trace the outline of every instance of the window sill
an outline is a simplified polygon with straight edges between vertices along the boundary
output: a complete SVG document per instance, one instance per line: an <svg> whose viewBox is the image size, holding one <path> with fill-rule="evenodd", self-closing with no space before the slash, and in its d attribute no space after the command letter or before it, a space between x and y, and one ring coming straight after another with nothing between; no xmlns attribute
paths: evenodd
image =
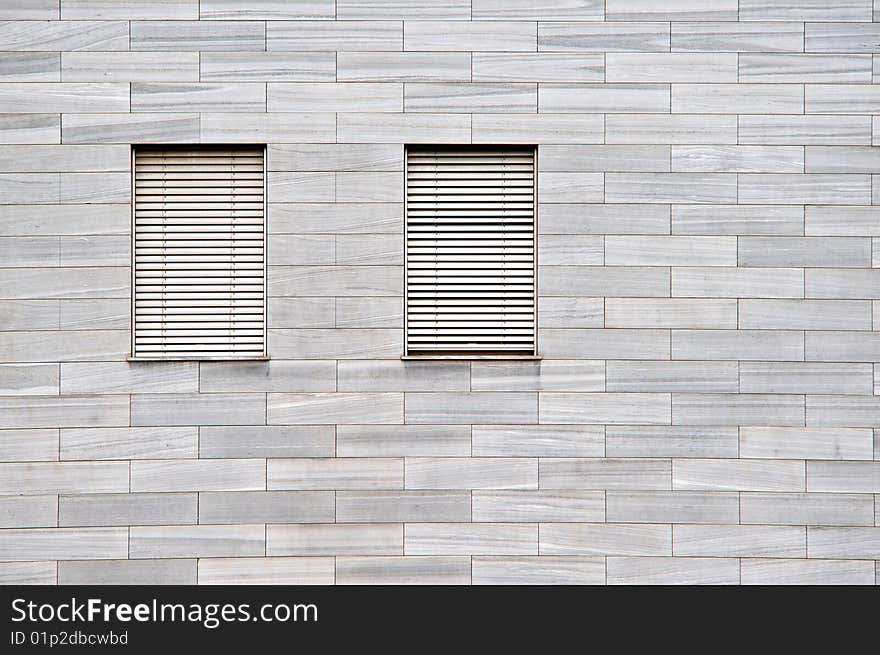
<svg viewBox="0 0 880 655"><path fill-rule="evenodd" d="M173 362L196 361L194 362L207 361L240 362L248 362L267 361L271 358L268 356L233 357L227 356L205 356L195 357L191 356L181 357L160 357L138 356L128 356L125 361L132 362Z"/></svg>
<svg viewBox="0 0 880 655"><path fill-rule="evenodd" d="M539 361L543 359L541 355L537 355L404 355L399 358L405 361L506 361Z"/></svg>

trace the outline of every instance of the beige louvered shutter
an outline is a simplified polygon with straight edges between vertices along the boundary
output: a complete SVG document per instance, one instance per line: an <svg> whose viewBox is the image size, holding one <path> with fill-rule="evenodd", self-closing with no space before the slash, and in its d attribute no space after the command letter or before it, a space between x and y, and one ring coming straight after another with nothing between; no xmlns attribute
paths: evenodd
<svg viewBox="0 0 880 655"><path fill-rule="evenodd" d="M133 356L144 358L248 358L265 356L264 148L260 147L138 147L134 154L134 183Z"/></svg>
<svg viewBox="0 0 880 655"><path fill-rule="evenodd" d="M406 237L406 343L408 356L526 356L535 354L535 151L534 147L412 146L407 149Z"/></svg>

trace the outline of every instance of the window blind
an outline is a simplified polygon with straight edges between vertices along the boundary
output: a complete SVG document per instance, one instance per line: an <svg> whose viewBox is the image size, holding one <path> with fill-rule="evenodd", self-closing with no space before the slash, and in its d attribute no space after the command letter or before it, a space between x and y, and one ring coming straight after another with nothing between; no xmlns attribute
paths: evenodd
<svg viewBox="0 0 880 655"><path fill-rule="evenodd" d="M189 148L139 147L134 150L133 329L133 356L152 358L248 358L265 355L265 192L264 148L260 147Z"/></svg>
<svg viewBox="0 0 880 655"><path fill-rule="evenodd" d="M407 148L406 173L406 355L450 356L535 355L535 147L413 146Z"/></svg>

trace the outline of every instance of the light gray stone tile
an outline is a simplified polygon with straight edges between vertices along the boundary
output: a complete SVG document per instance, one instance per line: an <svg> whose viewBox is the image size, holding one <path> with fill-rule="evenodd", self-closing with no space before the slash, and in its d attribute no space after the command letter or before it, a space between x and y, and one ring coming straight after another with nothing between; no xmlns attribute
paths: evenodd
<svg viewBox="0 0 880 655"><path fill-rule="evenodd" d="M471 70L471 54L466 52L430 53L406 52L340 52L337 56L337 81L344 82L449 82L470 80Z"/></svg>
<svg viewBox="0 0 880 655"><path fill-rule="evenodd" d="M537 35L537 24L533 22L506 20L502 22L477 20L461 22L418 20L406 20L404 24L404 48L408 51L424 51L433 52L452 51L513 52L517 51L532 52L536 51Z"/></svg>
<svg viewBox="0 0 880 655"><path fill-rule="evenodd" d="M167 2L152 0L60 0L60 6L61 18L65 20L81 20L98 19L102 20L121 19L159 19L172 20L197 19L199 11L199 0L179 0L175 2Z"/></svg>
<svg viewBox="0 0 880 655"><path fill-rule="evenodd" d="M597 173L576 173L548 172L540 176L538 182L538 193L542 203L567 203L590 202L601 202L603 198L604 184L603 174ZM583 264L590 263L586 259Z"/></svg>
<svg viewBox="0 0 880 655"><path fill-rule="evenodd" d="M199 80L199 56L197 52L175 53L128 52L104 53L100 52L62 52L60 58L60 67L61 81L68 82L190 82Z"/></svg>
<svg viewBox="0 0 880 655"><path fill-rule="evenodd" d="M470 387L470 371L468 363L440 362L365 361L341 361L337 363L338 370L338 390L343 392L386 391L468 391Z"/></svg>
<svg viewBox="0 0 880 655"><path fill-rule="evenodd" d="M65 330L79 330L102 329L127 330L130 326L130 318L131 304L129 299L61 299L60 304L60 329Z"/></svg>
<svg viewBox="0 0 880 655"><path fill-rule="evenodd" d="M336 391L336 363L332 361L288 361L278 360L268 362L203 362L199 363L198 382L198 390L202 392L230 392L263 391L267 392L290 391Z"/></svg>
<svg viewBox="0 0 880 655"><path fill-rule="evenodd" d="M542 146L538 164L541 173L548 171L577 172L669 172L670 146L664 145L556 145L550 144ZM546 87L542 86L539 90L540 94ZM572 211L578 205L572 205Z"/></svg>
<svg viewBox="0 0 880 655"><path fill-rule="evenodd" d="M830 269L806 269L805 274L805 295L809 298L847 299L872 299L880 297L880 269Z"/></svg>
<svg viewBox="0 0 880 655"><path fill-rule="evenodd" d="M34 529L8 529L3 532L4 539L0 543L0 559L8 561L109 559L126 558L128 553L128 528L101 528L56 528Z"/></svg>
<svg viewBox="0 0 880 655"><path fill-rule="evenodd" d="M814 492L855 493L880 493L880 462L807 461L807 491Z"/></svg>
<svg viewBox="0 0 880 655"><path fill-rule="evenodd" d="M258 141L277 143L332 143L335 139L335 114L326 112L286 114L201 113L201 142L251 143Z"/></svg>
<svg viewBox="0 0 880 655"><path fill-rule="evenodd" d="M581 458L546 458L540 460L540 489L640 490L669 490L671 482L671 465L669 459Z"/></svg>
<svg viewBox="0 0 880 655"><path fill-rule="evenodd" d="M764 115L741 115L738 120L739 130L738 139L740 144L797 145L871 145L871 124L868 116L838 116L788 115L784 116ZM835 85L835 89L840 89L842 85Z"/></svg>
<svg viewBox="0 0 880 655"><path fill-rule="evenodd" d="M251 584L261 585L328 585L333 583L335 578L334 558L330 557L264 557L260 558L208 558L198 560L198 584L208 585Z"/></svg>
<svg viewBox="0 0 880 655"><path fill-rule="evenodd" d="M191 460L144 460L131 462L130 491L158 492L173 491L245 491L266 489L266 461L261 459L217 459Z"/></svg>
<svg viewBox="0 0 880 655"><path fill-rule="evenodd" d="M0 364L0 394L8 396L31 395L50 395L59 393L58 380L59 368L57 364Z"/></svg>
<svg viewBox="0 0 880 655"><path fill-rule="evenodd" d="M471 19L470 8L470 3L465 0L422 0L418 2L411 0L337 0L337 19L346 21L354 19L384 19L407 20L431 19L446 20L467 20Z"/></svg>
<svg viewBox="0 0 880 655"><path fill-rule="evenodd" d="M672 209L672 233L686 235L744 235L755 234L778 235L800 235L804 233L804 208L800 206L770 205L763 206L715 205L710 206L698 205L675 205Z"/></svg>
<svg viewBox="0 0 880 655"><path fill-rule="evenodd" d="M756 393L726 394L702 394L674 393L672 399L672 420L673 424L698 425L752 425L789 426L804 425L805 418L804 397L800 395L763 394Z"/></svg>
<svg viewBox="0 0 880 655"><path fill-rule="evenodd" d="M473 584L502 585L506 584L521 585L525 584L546 585L558 584L567 585L605 584L605 560L599 557L549 556L527 556L523 557L472 557Z"/></svg>
<svg viewBox="0 0 880 655"><path fill-rule="evenodd" d="M741 572L741 582L745 585L838 585L873 584L872 562L856 560L774 559L750 559L742 559Z"/></svg>
<svg viewBox="0 0 880 655"><path fill-rule="evenodd" d="M60 173L59 199L60 203L123 203L130 201L131 177L129 173Z"/></svg>
<svg viewBox="0 0 880 655"><path fill-rule="evenodd" d="M290 359L357 359L399 357L403 350L403 335L401 329L338 329L269 329L269 348L274 357Z"/></svg>
<svg viewBox="0 0 880 655"><path fill-rule="evenodd" d="M3 300L0 304L0 330L5 331L28 330L50 330L59 328L59 300Z"/></svg>
<svg viewBox="0 0 880 655"><path fill-rule="evenodd" d="M538 398L536 393L516 392L478 392L474 393L456 392L443 392L427 393L418 392L405 394L405 417L407 423L430 423L451 424L484 423L488 424L531 423L538 423Z"/></svg>
<svg viewBox="0 0 880 655"><path fill-rule="evenodd" d="M203 524L239 524L245 522L276 523L332 523L335 519L334 495L330 491L221 491L219 492L200 492L198 500L198 523Z"/></svg>
<svg viewBox="0 0 880 655"><path fill-rule="evenodd" d="M769 461L757 460L717 459L674 459L672 466L672 487L676 490L736 491L799 492L806 491L806 478L804 462L796 460L777 460Z"/></svg>
<svg viewBox="0 0 880 655"><path fill-rule="evenodd" d="M613 266L736 266L737 238L720 236L626 236L608 235L604 239L605 265Z"/></svg>
<svg viewBox="0 0 880 655"><path fill-rule="evenodd" d="M596 235L539 235L538 240L538 261L540 266L555 265L604 265L604 238Z"/></svg>
<svg viewBox="0 0 880 655"><path fill-rule="evenodd" d="M604 391L604 362L576 360L555 360L531 363L472 362L471 367L471 389L476 391Z"/></svg>
<svg viewBox="0 0 880 655"><path fill-rule="evenodd" d="M867 55L845 54L751 54L739 54L739 82L780 83L870 83L872 75L871 58Z"/></svg>
<svg viewBox="0 0 880 655"><path fill-rule="evenodd" d="M335 2L331 0L301 0L293 5L283 0L253 0L245 5L235 0L201 0L199 4L199 14L202 19L228 20L233 19L260 20L285 20L331 19L335 18Z"/></svg>
<svg viewBox="0 0 880 655"><path fill-rule="evenodd" d="M27 3L22 3L15 0L11 0L3 3L0 7L0 17L4 20L9 20L44 19L49 20L60 18L60 2L57 0L33 0Z"/></svg>
<svg viewBox="0 0 880 655"><path fill-rule="evenodd" d="M513 112L537 112L537 84L485 83L445 83L435 82L423 83L413 82L406 84L404 91L404 107L407 112L463 113L490 112L508 113Z"/></svg>
<svg viewBox="0 0 880 655"><path fill-rule="evenodd" d="M60 143L60 131L61 119L60 114L28 114L0 113L0 138L6 144L55 144Z"/></svg>
<svg viewBox="0 0 880 655"><path fill-rule="evenodd" d="M630 298L607 298L605 302L605 326L612 328L736 328L736 300L730 299Z"/></svg>
<svg viewBox="0 0 880 655"><path fill-rule="evenodd" d="M268 260L271 265L331 265L335 263L335 236L331 234L322 235L300 234L278 234L272 236L268 244ZM269 174L273 176L272 194L279 192L295 197L313 193L317 196L323 192L332 198L334 181L332 174L315 174L309 176L287 173Z"/></svg>
<svg viewBox="0 0 880 655"><path fill-rule="evenodd" d="M334 429L330 426L204 426L199 429L199 456L203 458L315 457L325 457L334 455Z"/></svg>
<svg viewBox="0 0 880 655"><path fill-rule="evenodd" d="M58 517L59 525L72 527L99 526L158 525L169 524L193 524L197 522L198 510L197 493L121 493L119 494L106 494L63 496L59 497Z"/></svg>
<svg viewBox="0 0 880 655"><path fill-rule="evenodd" d="M280 202L302 201L307 202L333 202L335 198L335 174L326 172L269 172L267 178L267 193ZM273 257L273 265L283 263Z"/></svg>
<svg viewBox="0 0 880 655"><path fill-rule="evenodd" d="M266 395L261 393L217 393L211 394L181 393L179 394L140 394L132 396L130 417L132 425L139 426L164 425L258 425L266 423Z"/></svg>
<svg viewBox="0 0 880 655"><path fill-rule="evenodd" d="M733 53L689 53L671 52L669 53L607 53L605 59L605 79L609 82L690 82L732 83L737 82L737 55Z"/></svg>
<svg viewBox="0 0 880 655"><path fill-rule="evenodd" d="M711 0L707 2L695 2L691 0L672 0L668 2L659 2L655 0L606 0L605 15L607 20L638 20L661 21L684 20L737 20L738 4L733 0Z"/></svg>
<svg viewBox="0 0 880 655"><path fill-rule="evenodd" d="M130 230L130 205L56 205L52 206L29 204L28 205L6 206L0 219L0 232L5 236L34 236L67 235L75 236L103 234L128 235Z"/></svg>
<svg viewBox="0 0 880 655"><path fill-rule="evenodd" d="M672 295L686 297L757 298L801 298L804 294L804 270L799 268L748 268L726 267L677 267L672 269Z"/></svg>
<svg viewBox="0 0 880 655"><path fill-rule="evenodd" d="M473 491L473 521L484 522L601 522L605 520L605 494L600 491L586 491L565 490L557 491Z"/></svg>
<svg viewBox="0 0 880 655"><path fill-rule="evenodd" d="M403 171L403 147L397 144L290 144L288 145L269 145L267 151L267 169L273 171Z"/></svg>
<svg viewBox="0 0 880 655"><path fill-rule="evenodd" d="M544 425L540 426L473 426L473 455L480 456L560 457L600 457L604 455L605 431L604 426L589 426Z"/></svg>
<svg viewBox="0 0 880 655"><path fill-rule="evenodd" d="M804 22L785 22L774 20L764 22L752 21L739 23L726 21L674 22L671 26L671 50L676 51L703 52L710 51L733 52L802 52L804 45Z"/></svg>
<svg viewBox="0 0 880 655"><path fill-rule="evenodd" d="M399 83L350 81L332 84L299 82L271 82L268 86L267 108L270 112L399 112L403 110L403 85ZM290 116L283 116L282 120L289 121Z"/></svg>
<svg viewBox="0 0 880 655"><path fill-rule="evenodd" d="M812 526L807 529L807 546L810 557L821 558L850 559L876 559L880 553L880 527L838 527Z"/></svg>
<svg viewBox="0 0 880 655"><path fill-rule="evenodd" d="M672 146L672 170L678 172L714 172L801 173L804 169L804 149L796 146Z"/></svg>
<svg viewBox="0 0 880 655"><path fill-rule="evenodd" d="M605 201L612 203L718 203L723 204L737 201L737 183L735 175L727 173L608 173L605 176Z"/></svg>
<svg viewBox="0 0 880 655"><path fill-rule="evenodd" d="M301 20L293 21L273 20L266 23L266 43L268 51L280 51L284 50L328 52L339 51L387 51L402 50L403 40L403 23L399 20L371 20L309 21Z"/></svg>
<svg viewBox="0 0 880 655"><path fill-rule="evenodd" d="M737 144L737 119L733 115L690 114L611 114L606 117L606 143L633 144ZM690 202L685 199L678 199L674 202ZM680 175L678 177L682 182L685 178ZM729 202L736 203L735 199Z"/></svg>
<svg viewBox="0 0 880 655"><path fill-rule="evenodd" d="M871 309L869 301L849 300L788 300L766 299L740 299L739 304L739 327L750 329L857 330L869 330L871 326Z"/></svg>
<svg viewBox="0 0 880 655"><path fill-rule="evenodd" d="M196 457L198 446L198 429L194 427L171 427L129 428L66 428L61 430L59 455L61 460L103 460L148 459L167 459Z"/></svg>
<svg viewBox="0 0 880 655"><path fill-rule="evenodd" d="M343 202L403 202L403 183L401 173L371 172L337 172L335 176L336 180L336 200ZM355 257L351 257L352 263L365 264L385 263L390 264L400 264L400 256L396 255L383 262L364 260L359 260ZM337 251L338 263L343 264L350 256L347 251L344 244L337 244ZM398 241L397 248L401 246Z"/></svg>
<svg viewBox="0 0 880 655"><path fill-rule="evenodd" d="M880 236L880 208L863 206L840 207L818 206L805 207L805 234L812 236Z"/></svg>
<svg viewBox="0 0 880 655"><path fill-rule="evenodd" d="M538 555L538 524L492 523L413 523L405 525L404 552L408 555Z"/></svg>
<svg viewBox="0 0 880 655"><path fill-rule="evenodd" d="M818 426L867 427L872 427L880 421L880 397L874 396L812 395L807 397L807 424Z"/></svg>
<svg viewBox="0 0 880 655"><path fill-rule="evenodd" d="M265 555L266 529L264 525L194 525L192 526L146 526L129 528L129 556L132 559L261 556Z"/></svg>
<svg viewBox="0 0 880 655"><path fill-rule="evenodd" d="M9 361L26 361L42 362L47 360L78 359L91 361L102 360L120 360L126 356L130 348L130 336L126 330L73 330L55 331L39 330L27 332L0 332L0 358ZM122 424L113 419L113 425ZM111 402L106 399L98 402Z"/></svg>
<svg viewBox="0 0 880 655"><path fill-rule="evenodd" d="M0 433L0 458L3 462L44 461L54 461L58 460L59 444L59 429L36 429L12 430L2 429Z"/></svg>
<svg viewBox="0 0 880 655"><path fill-rule="evenodd" d="M595 21L602 20L604 7L603 2L596 0L472 0L472 17L499 20L521 19L534 21L545 20L574 20Z"/></svg>
<svg viewBox="0 0 880 655"><path fill-rule="evenodd" d="M130 38L131 50L182 51L264 51L266 47L266 27L264 22L254 21L201 21L197 20L155 21L144 21L132 20L130 30Z"/></svg>
<svg viewBox="0 0 880 655"><path fill-rule="evenodd" d="M303 233L372 234L381 233L402 235L403 231L402 203L335 203L331 204L309 203L281 204L277 203L269 203L269 233Z"/></svg>
<svg viewBox="0 0 880 655"><path fill-rule="evenodd" d="M664 52L669 50L670 42L670 29L668 24L656 22L640 22L630 21L618 23L608 22L601 23L579 22L558 22L541 20L538 24L538 51L634 52Z"/></svg>
<svg viewBox="0 0 880 655"><path fill-rule="evenodd" d="M54 495L37 495L33 496L0 496L0 528L21 528L54 527L58 524L58 497Z"/></svg>
<svg viewBox="0 0 880 655"><path fill-rule="evenodd" d="M337 135L339 143L383 143L404 141L408 143L420 142L435 143L453 143L470 142L471 117L466 114L414 114L392 113L340 113L337 118Z"/></svg>
<svg viewBox="0 0 880 655"><path fill-rule="evenodd" d="M668 525L582 523L547 523L541 525L540 538L540 555L641 556L667 556L672 554L672 528Z"/></svg>
<svg viewBox="0 0 880 655"><path fill-rule="evenodd" d="M60 237L60 261L62 266L125 266L130 265L130 238L126 236L106 235L95 235L78 237L66 236ZM113 181L112 191L119 194L120 198L127 197L128 191L124 188L120 177L117 181Z"/></svg>
<svg viewBox="0 0 880 655"><path fill-rule="evenodd" d="M101 51L123 51L129 49L128 17L123 21L83 21L33 20L11 20L0 25L0 41L6 51L46 51L50 52L88 50Z"/></svg>
<svg viewBox="0 0 880 655"><path fill-rule="evenodd" d="M132 83L131 94L132 111L175 112L248 112L263 111L266 106L266 85L257 83L238 82L234 83Z"/></svg>
<svg viewBox="0 0 880 655"><path fill-rule="evenodd" d="M205 52L200 55L197 67L201 81L228 81L305 82L335 82L335 56L333 52L318 53L256 52Z"/></svg>
<svg viewBox="0 0 880 655"><path fill-rule="evenodd" d="M4 82L57 82L61 81L59 54L53 53L5 52L0 54L0 79Z"/></svg>
<svg viewBox="0 0 880 655"><path fill-rule="evenodd" d="M366 557L336 557L336 584L407 585L432 585L467 584L471 582L471 558L466 556L370 556Z"/></svg>
<svg viewBox="0 0 880 655"><path fill-rule="evenodd" d="M79 395L75 396L12 396L0 397L0 424L5 428L47 428L70 427L107 427L128 425L129 419L129 399L126 395L106 396L96 396Z"/></svg>
<svg viewBox="0 0 880 655"><path fill-rule="evenodd" d="M785 428L741 427L740 432L740 453L741 457L771 458L780 459L784 458L821 459L828 460L841 459L872 460L872 436L870 430L864 429L832 428Z"/></svg>
<svg viewBox="0 0 880 655"><path fill-rule="evenodd" d="M536 459L529 458L451 457L415 457L406 459L406 489L538 489L538 463Z"/></svg>
<svg viewBox="0 0 880 655"><path fill-rule="evenodd" d="M880 104L880 96L874 86L867 84L805 84L805 114L868 114L876 112ZM851 116L840 116L840 121L855 121L857 117ZM822 116L809 116L817 121L822 120Z"/></svg>
<svg viewBox="0 0 880 655"><path fill-rule="evenodd" d="M355 555L391 555L403 553L404 527L400 524L289 524L285 525L267 525L266 530L266 555L273 556Z"/></svg>
<svg viewBox="0 0 880 655"><path fill-rule="evenodd" d="M539 330L540 349L546 359L570 359L574 358L587 359L613 358L618 359L668 359L670 354L669 330L623 329L548 329Z"/></svg>
<svg viewBox="0 0 880 655"><path fill-rule="evenodd" d="M0 175L0 202L5 203L22 203L26 202L41 203L55 203L60 201L60 175L53 173L5 173Z"/></svg>
<svg viewBox="0 0 880 655"><path fill-rule="evenodd" d="M354 425L337 425L336 430L336 454L342 457L381 457L466 456L471 454L471 435L469 426L410 425L386 426Z"/></svg>
<svg viewBox="0 0 880 655"><path fill-rule="evenodd" d="M606 365L606 390L612 392L677 392L736 393L739 389L738 362L733 362L627 361L609 361Z"/></svg>
<svg viewBox="0 0 880 655"><path fill-rule="evenodd" d="M603 298L575 297L545 297L538 299L538 324L546 328L599 328L603 326Z"/></svg>
<svg viewBox="0 0 880 655"><path fill-rule="evenodd" d="M57 583L57 574L58 564L52 560L44 562L6 562L0 563L0 583L7 585L53 585Z"/></svg>
<svg viewBox="0 0 880 655"><path fill-rule="evenodd" d="M109 114L105 113L83 114L64 113L61 122L62 137L65 144L130 143L134 141L141 143L156 143L199 142L199 115L192 113L188 114L168 113L159 114L139 112L135 114Z"/></svg>
<svg viewBox="0 0 880 655"><path fill-rule="evenodd" d="M404 477L403 458L382 458L370 457L366 458L286 459L271 459L267 460L268 489L339 490L402 489Z"/></svg>
<svg viewBox="0 0 880 655"><path fill-rule="evenodd" d="M336 492L336 521L340 523L413 522L452 522L471 521L471 494L466 491L365 491L363 492Z"/></svg>
<svg viewBox="0 0 880 655"><path fill-rule="evenodd" d="M195 584L197 577L197 559L154 559L136 560L118 559L120 560L64 561L58 563L58 583L68 585L147 585L168 585Z"/></svg>
<svg viewBox="0 0 880 655"><path fill-rule="evenodd" d="M744 21L759 20L837 21L871 21L871 3L866 0L844 0L830 5L820 0L791 0L787 2L769 3L764 0L740 0L740 7L739 19Z"/></svg>
<svg viewBox="0 0 880 655"><path fill-rule="evenodd" d="M473 70L472 77L475 82L541 82L539 83L604 81L604 61L601 55L596 54L546 53L474 53L473 58Z"/></svg>
<svg viewBox="0 0 880 655"><path fill-rule="evenodd" d="M595 144L604 142L604 121L601 115L550 113L536 114L495 114L489 115L473 114L472 119L472 139L473 143L583 144Z"/></svg>
<svg viewBox="0 0 880 655"><path fill-rule="evenodd" d="M639 491L626 492L610 491L606 493L606 521L614 523L698 523L735 524L739 522L739 500L737 493L686 491L660 492L656 491L645 492Z"/></svg>
<svg viewBox="0 0 880 655"><path fill-rule="evenodd" d="M4 96L0 103L0 112L21 113L46 112L75 112L90 113L112 111L129 112L129 85L121 83L81 83L23 82L23 83L4 83Z"/></svg>
<svg viewBox="0 0 880 655"><path fill-rule="evenodd" d="M661 297L669 295L669 269L664 267L608 267L592 266L542 266L539 268L538 287L540 296L594 296L617 297Z"/></svg>
<svg viewBox="0 0 880 655"><path fill-rule="evenodd" d="M267 321L270 328L282 328L286 329L299 328L332 328L334 324L336 307L334 298L282 298L268 298L268 314ZM274 242L280 237L273 237Z"/></svg>
<svg viewBox="0 0 880 655"><path fill-rule="evenodd" d="M739 559L716 557L707 558L693 557L625 557L610 557L606 560L608 584L644 585L734 585L739 583L740 577Z"/></svg>
<svg viewBox="0 0 880 655"><path fill-rule="evenodd" d="M740 497L740 519L743 524L819 525L873 525L873 508L871 494L828 494L814 493L796 494L774 493L742 493Z"/></svg>
<svg viewBox="0 0 880 655"><path fill-rule="evenodd" d="M675 525L673 529L673 554L677 556L730 557L806 557L806 528L794 526L707 525Z"/></svg>
<svg viewBox="0 0 880 655"><path fill-rule="evenodd" d="M741 362L740 367L740 375L741 391L745 393L760 393L861 394L870 393L872 389L872 366L868 364L800 362Z"/></svg>
<svg viewBox="0 0 880 655"><path fill-rule="evenodd" d="M268 410L267 419L269 424L330 424L339 423L368 424L403 423L403 393L269 393L268 398Z"/></svg>
<svg viewBox="0 0 880 655"><path fill-rule="evenodd" d="M637 426L607 426L606 431L606 454L610 457L681 457L723 458L738 456L738 429L734 426L727 427Z"/></svg>
<svg viewBox="0 0 880 655"><path fill-rule="evenodd" d="M742 203L786 204L790 203L842 205L855 204L870 204L871 189L870 176L866 175L814 174L799 175L781 174L738 174L738 200Z"/></svg>
<svg viewBox="0 0 880 655"><path fill-rule="evenodd" d="M568 424L575 423L670 424L670 394L660 393L545 393L540 394L540 422Z"/></svg>
<svg viewBox="0 0 880 655"><path fill-rule="evenodd" d="M880 360L880 333L865 331L858 332L826 331L811 331L807 333L805 355L807 361L853 362L876 361Z"/></svg>
<svg viewBox="0 0 880 655"><path fill-rule="evenodd" d="M119 362L91 363L64 363L61 367L61 390L63 394L84 393L145 393L150 392L179 393L198 392L199 377L198 364L186 362L136 363Z"/></svg>

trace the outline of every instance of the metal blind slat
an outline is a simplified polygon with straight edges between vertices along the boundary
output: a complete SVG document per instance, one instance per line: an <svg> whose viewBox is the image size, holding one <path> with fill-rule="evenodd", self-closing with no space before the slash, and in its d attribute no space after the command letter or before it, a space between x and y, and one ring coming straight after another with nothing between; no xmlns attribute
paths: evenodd
<svg viewBox="0 0 880 655"><path fill-rule="evenodd" d="M467 146L420 146L407 148L406 196L407 354L470 355L535 354L535 149L531 147Z"/></svg>
<svg viewBox="0 0 880 655"><path fill-rule="evenodd" d="M237 147L217 149L148 147L134 150L133 355L144 357L255 357L265 353L265 192L264 153L261 148Z"/></svg>

